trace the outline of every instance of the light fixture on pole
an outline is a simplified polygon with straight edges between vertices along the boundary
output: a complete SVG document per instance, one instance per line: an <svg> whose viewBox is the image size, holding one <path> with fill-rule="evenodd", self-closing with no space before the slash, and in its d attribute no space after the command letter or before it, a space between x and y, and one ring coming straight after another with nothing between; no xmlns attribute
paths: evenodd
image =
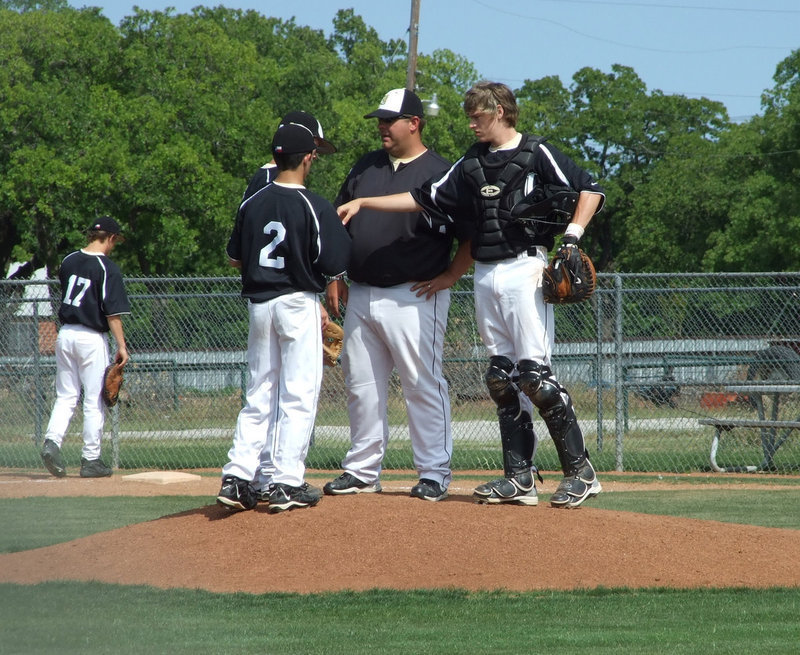
<svg viewBox="0 0 800 655"><path fill-rule="evenodd" d="M440 110L440 106L438 103L437 93L434 93L432 99L426 99L422 101L427 115L434 117L438 116Z"/></svg>

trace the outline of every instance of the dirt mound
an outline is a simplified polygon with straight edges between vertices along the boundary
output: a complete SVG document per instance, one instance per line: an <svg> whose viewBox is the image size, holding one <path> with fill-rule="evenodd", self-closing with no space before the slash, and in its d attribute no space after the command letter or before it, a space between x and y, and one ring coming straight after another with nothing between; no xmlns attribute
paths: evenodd
<svg viewBox="0 0 800 655"><path fill-rule="evenodd" d="M31 551L0 555L0 582L34 583L50 580L96 580L114 583L205 589L220 592L317 592L339 590L445 588L526 590L607 587L737 587L800 586L800 531L737 525L596 509L588 505L576 510L557 510L544 503L535 508L475 505L467 487L451 487L451 498L435 504L409 498L405 485L399 484L381 494L326 498L316 507L271 516L261 504L255 511L232 514L212 504L195 510ZM205 483L215 493L218 480ZM131 492L139 487L116 483Z"/></svg>

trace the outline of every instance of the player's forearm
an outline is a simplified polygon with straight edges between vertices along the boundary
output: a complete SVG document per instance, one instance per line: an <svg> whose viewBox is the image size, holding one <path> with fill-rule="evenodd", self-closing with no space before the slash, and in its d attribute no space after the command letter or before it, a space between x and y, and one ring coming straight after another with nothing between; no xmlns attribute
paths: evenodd
<svg viewBox="0 0 800 655"><path fill-rule="evenodd" d="M471 241L461 241L447 270L448 275L452 278L454 283L464 275L470 267L474 261L470 253Z"/></svg>
<svg viewBox="0 0 800 655"><path fill-rule="evenodd" d="M357 198L338 207L337 211L344 224L347 224L352 217L357 214L360 209L365 208L382 211L398 213L405 213L424 210L421 206L417 203L409 192L389 195Z"/></svg>
<svg viewBox="0 0 800 655"><path fill-rule="evenodd" d="M406 212L422 211L423 208L417 204L410 192L407 192L384 196L370 197L362 199L362 207L383 211L392 212Z"/></svg>
<svg viewBox="0 0 800 655"><path fill-rule="evenodd" d="M128 359L128 352L124 334L122 320L120 316L107 316L110 331L116 343L118 356L117 359L124 365Z"/></svg>
<svg viewBox="0 0 800 655"><path fill-rule="evenodd" d="M582 228L586 228L597 210L603 198L603 194L587 191L582 191L579 196L579 199L575 209L572 222L578 225Z"/></svg>

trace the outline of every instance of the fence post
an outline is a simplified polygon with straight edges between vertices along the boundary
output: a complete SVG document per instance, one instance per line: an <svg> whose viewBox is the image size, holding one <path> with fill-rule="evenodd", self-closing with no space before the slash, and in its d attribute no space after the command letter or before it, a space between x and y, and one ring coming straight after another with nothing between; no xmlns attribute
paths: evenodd
<svg viewBox="0 0 800 655"><path fill-rule="evenodd" d="M120 462L119 423L120 404L118 402L110 411L112 422L111 438L112 452L112 468L118 471Z"/></svg>
<svg viewBox="0 0 800 655"><path fill-rule="evenodd" d="M614 368L615 402L616 418L615 422L616 440L615 467L617 471L623 471L623 444L625 421L623 378L623 324L622 277L618 273L614 277L615 303L615 320L614 335L615 351Z"/></svg>
<svg viewBox="0 0 800 655"><path fill-rule="evenodd" d="M602 300L603 296L602 292L595 296L596 344L595 371L596 391L597 435L597 446L598 452L602 452L603 446L603 319L603 304Z"/></svg>
<svg viewBox="0 0 800 655"><path fill-rule="evenodd" d="M246 404L247 386L248 372L248 365L245 363L240 363L240 399L242 409Z"/></svg>
<svg viewBox="0 0 800 655"><path fill-rule="evenodd" d="M39 339L40 330L39 321L39 304L37 300L32 303L33 313L33 330L31 334L31 341L33 349L34 371L34 391L35 395L34 416L35 424L34 429L36 444L38 445L42 444L43 440L44 394L44 388L42 379L43 375L41 364L41 357Z"/></svg>

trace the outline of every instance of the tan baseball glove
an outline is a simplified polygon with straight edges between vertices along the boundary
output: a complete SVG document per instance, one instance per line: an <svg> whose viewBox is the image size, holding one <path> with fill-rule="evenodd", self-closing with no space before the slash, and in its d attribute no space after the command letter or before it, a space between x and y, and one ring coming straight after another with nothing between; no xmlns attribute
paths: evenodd
<svg viewBox="0 0 800 655"><path fill-rule="evenodd" d="M120 390L124 381L123 372L123 366L113 363L105 369L103 380L102 395L104 403L107 407L113 407L118 401Z"/></svg>
<svg viewBox="0 0 800 655"><path fill-rule="evenodd" d="M542 284L545 302L556 304L565 304L581 302L590 298L596 287L596 274L594 266L589 256L576 245L563 245L554 256L551 262L544 270Z"/></svg>
<svg viewBox="0 0 800 655"><path fill-rule="evenodd" d="M323 365L330 367L335 367L339 360L343 347L343 343L344 331L340 325L332 321L330 321L322 332L323 352Z"/></svg>

